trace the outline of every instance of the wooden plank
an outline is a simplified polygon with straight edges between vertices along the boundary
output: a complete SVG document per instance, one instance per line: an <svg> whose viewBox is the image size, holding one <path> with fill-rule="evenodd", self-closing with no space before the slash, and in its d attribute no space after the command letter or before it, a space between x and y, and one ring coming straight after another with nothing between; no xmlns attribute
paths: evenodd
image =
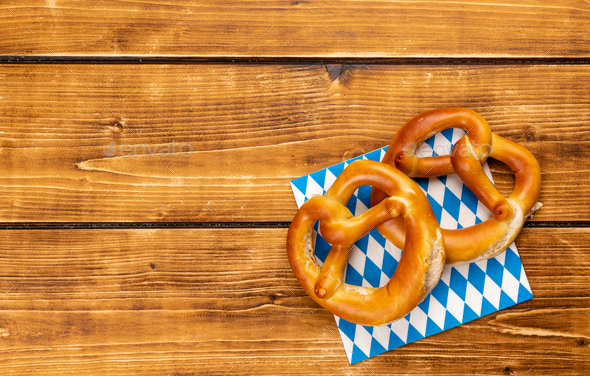
<svg viewBox="0 0 590 376"><path fill-rule="evenodd" d="M193 65L65 65L0 66L0 182L3 192L0 202L1 221L137 221L290 221L297 210L288 181L388 144L400 125L417 113L434 108L452 106L469 107L485 115L494 132L527 146L541 163L543 178L541 200L545 205L534 218L538 221L577 221L590 219L590 197L587 188L590 178L590 107L590 71L587 66L557 65L516 66L512 65L376 65L366 66L201 64ZM491 165L502 193L510 192L514 177L498 163ZM178 155L181 144L184 152L189 157ZM170 155L173 142L177 155Z"/></svg>
<svg viewBox="0 0 590 376"><path fill-rule="evenodd" d="M38 231L12 230L0 231L0 365L5 372L23 373L68 374L67 367L76 375L96 374L109 375L150 373L191 374L330 374L526 374L585 374L590 367L590 263L590 229L538 229L520 234L517 243L535 298L529 301L357 364L349 366L332 316L307 297L292 274L285 252L286 229L107 230Z"/></svg>
<svg viewBox="0 0 590 376"><path fill-rule="evenodd" d="M25 3L6 4L0 12L1 27L0 55L38 55L95 56L114 55L218 57L335 57L339 58L424 57L588 57L590 52L588 20L590 7L587 2L574 0L566 1L535 0L524 3L514 0L469 2L464 0L449 2L419 1L362 1L306 3L287 1L188 1L150 2L145 0L130 2L111 0L69 2L33 0Z"/></svg>

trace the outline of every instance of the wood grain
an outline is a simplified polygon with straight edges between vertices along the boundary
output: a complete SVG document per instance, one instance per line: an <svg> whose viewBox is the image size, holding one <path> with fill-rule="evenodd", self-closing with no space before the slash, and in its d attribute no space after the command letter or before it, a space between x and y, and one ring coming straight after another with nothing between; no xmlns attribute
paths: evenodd
<svg viewBox="0 0 590 376"><path fill-rule="evenodd" d="M469 374L522 375L534 366L534 374L585 374L590 368L590 289L590 229L538 229L520 234L517 243L535 299L354 365L348 365L333 317L310 299L300 287L290 269L285 250L286 229L242 229L142 230L78 230L64 231L10 230L0 231L0 367L6 372L22 373L67 374L67 366L75 375L156 374L216 374L283 374L414 374L455 375L458 369L469 370Z"/></svg>
<svg viewBox="0 0 590 376"><path fill-rule="evenodd" d="M25 3L3 2L0 26L0 55L135 56L250 57L366 57L370 58L391 57L501 57L588 57L590 52L589 3L581 0L560 1L538 0L523 2L512 0L471 2L463 0L450 2L430 1L352 1L333 3L325 2L273 1L177 1L157 2L141 0L132 2L109 0L68 2L33 0Z"/></svg>
<svg viewBox="0 0 590 376"><path fill-rule="evenodd" d="M486 115L494 132L524 145L537 155L543 174L541 201L546 205L535 215L535 220L577 221L590 219L588 186L590 181L590 107L590 71L587 66L555 65L516 66L478 65L373 65L369 66L253 64L227 65L192 65L66 65L0 66L0 184L4 193L0 199L0 221L134 221L138 222L161 221L290 221L297 210L288 181L388 144L397 129L415 113L446 106L466 106ZM509 194L513 181L511 172L498 163L491 165L500 190ZM184 153L193 152L186 158L177 154L182 144ZM174 142L177 156L168 154ZM111 143L116 156L108 158Z"/></svg>
<svg viewBox="0 0 590 376"><path fill-rule="evenodd" d="M288 181L388 144L397 129L414 114L437 107L464 106L484 114L496 133L527 146L537 157L543 172L541 200L545 205L535 216L535 221L590 221L590 74L589 65L555 65L559 58L586 59L590 56L590 5L587 0L549 1L350 1L333 3L288 1L79 1L35 0L2 4L0 15L0 60L40 56L62 60L163 59L175 64L98 65L72 64L0 65L0 223L36 222L289 222L297 210ZM464 374L493 375L589 375L590 367L590 229L530 228L516 239L535 299L350 366L332 315L313 302L297 284L285 254L286 229L255 228L179 229L80 229L76 226L59 230L0 230L0 370L13 374L83 375L160 374L183 375L299 374L320 375ZM500 192L509 193L515 180L504 164L489 162ZM324 65L322 59L391 60L383 65ZM523 64L473 64L485 60L530 59L547 63ZM437 64L399 64L404 59L430 59ZM314 63L280 64L278 59Z"/></svg>

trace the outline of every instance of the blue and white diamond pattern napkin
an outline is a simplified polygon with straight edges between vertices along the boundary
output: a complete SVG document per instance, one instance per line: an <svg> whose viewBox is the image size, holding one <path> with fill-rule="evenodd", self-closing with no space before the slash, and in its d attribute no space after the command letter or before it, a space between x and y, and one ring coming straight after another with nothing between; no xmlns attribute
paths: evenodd
<svg viewBox="0 0 590 376"><path fill-rule="evenodd" d="M353 324L335 316L347 357L352 364L511 306L532 299L532 293L514 242L504 253L492 259L455 267L446 266L440 281L433 291L422 303L406 316L387 326L373 327ZM486 220L492 215L455 174L436 178L419 178L415 180L426 194L441 227L451 229L468 227ZM401 257L401 250L388 241L375 229L355 243L345 270L345 283L369 287L380 287L386 285L393 274ZM387 149L385 147L291 181L291 185L298 207L314 195L323 195L331 186L338 176L352 161L360 159L381 161ZM466 133L458 129L450 129L439 133L427 140L417 154L422 157L449 153L453 144ZM368 210L371 187L361 186L346 204L354 216ZM316 223L314 230L315 255L322 266L331 245L323 240ZM492 179L487 162L483 170Z"/></svg>

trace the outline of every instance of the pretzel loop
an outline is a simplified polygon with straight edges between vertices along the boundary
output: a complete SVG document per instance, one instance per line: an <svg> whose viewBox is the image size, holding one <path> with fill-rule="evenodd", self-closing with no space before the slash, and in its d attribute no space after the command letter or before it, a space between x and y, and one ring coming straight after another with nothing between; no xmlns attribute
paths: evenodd
<svg viewBox="0 0 590 376"><path fill-rule="evenodd" d="M515 239L524 225L525 219L541 206L537 201L540 191L541 177L538 162L526 148L492 133L487 122L473 111L461 108L431 110L415 117L409 121L398 131L382 162L393 164L409 176L418 177L432 177L456 173L466 185L492 214L492 218L484 222L468 228L454 230L442 229L446 247L447 264L479 261L494 257L504 251ZM409 153L403 149L412 146L412 142L421 142L424 137L444 129L455 127L465 129L466 124L473 124L473 129L456 143L450 155L431 158L418 158L413 155L414 149ZM483 171L482 165L488 156L505 163L514 171L516 183L512 194L507 198L501 195ZM404 245L405 228L403 221L393 219L378 226L380 233L399 248ZM387 193L373 188L371 195L371 207L387 197ZM487 152L483 152L481 147L477 150L478 143L482 145L489 145Z"/></svg>
<svg viewBox="0 0 590 376"><path fill-rule="evenodd" d="M445 259L445 247L440 228L425 196L416 184L397 169L382 163L370 161L355 161L344 170L324 196L316 196L307 201L298 211L289 229L287 240L287 250L290 263L299 283L315 301L331 312L348 321L364 325L380 325L389 323L402 317L408 313L428 295L438 282L443 270ZM374 227L388 223L395 217L403 220L407 231L404 237L405 246L403 254L394 274L386 286L379 288L371 288L349 285L343 282L343 274L353 242L364 236ZM353 217L345 205L356 189L363 185L370 185L386 192L389 197L358 217ZM313 252L312 229L316 220L320 220L320 231L323 237L333 245L322 267L318 265Z"/></svg>
<svg viewBox="0 0 590 376"><path fill-rule="evenodd" d="M392 141L382 162L395 166L410 177L420 177L448 175L453 173L450 156L446 155L433 157L419 158L415 155L415 150L420 147L425 140L446 129L457 128L465 130L478 148L474 151L482 164L489 155L483 146L492 144L492 133L486 120L474 111L462 108L446 108L427 111L409 120L396 134Z"/></svg>

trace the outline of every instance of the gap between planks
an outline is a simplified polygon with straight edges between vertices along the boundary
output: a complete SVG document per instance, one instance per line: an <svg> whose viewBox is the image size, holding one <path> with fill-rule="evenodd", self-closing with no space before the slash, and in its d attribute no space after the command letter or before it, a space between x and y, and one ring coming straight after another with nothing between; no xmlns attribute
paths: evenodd
<svg viewBox="0 0 590 376"><path fill-rule="evenodd" d="M282 64L286 65L301 64L352 64L406 65L410 64L421 65L527 65L535 64L554 65L590 65L590 58L573 58L567 57L549 58L496 58L477 57L467 58L428 58L414 57L392 58L344 58L322 57L286 57L274 58L253 56L247 57L191 57L140 56L24 56L0 55L0 64L126 64L130 65L161 64L217 64L221 63L232 64Z"/></svg>
<svg viewBox="0 0 590 376"><path fill-rule="evenodd" d="M80 229L179 229L202 228L208 229L241 228L259 228L263 229L282 228L288 228L292 222L57 222L53 223L49 222L23 222L21 223L0 223L0 230L52 230L69 229L73 227ZM590 221L569 222L527 221L523 227L523 232L528 228L590 228Z"/></svg>

